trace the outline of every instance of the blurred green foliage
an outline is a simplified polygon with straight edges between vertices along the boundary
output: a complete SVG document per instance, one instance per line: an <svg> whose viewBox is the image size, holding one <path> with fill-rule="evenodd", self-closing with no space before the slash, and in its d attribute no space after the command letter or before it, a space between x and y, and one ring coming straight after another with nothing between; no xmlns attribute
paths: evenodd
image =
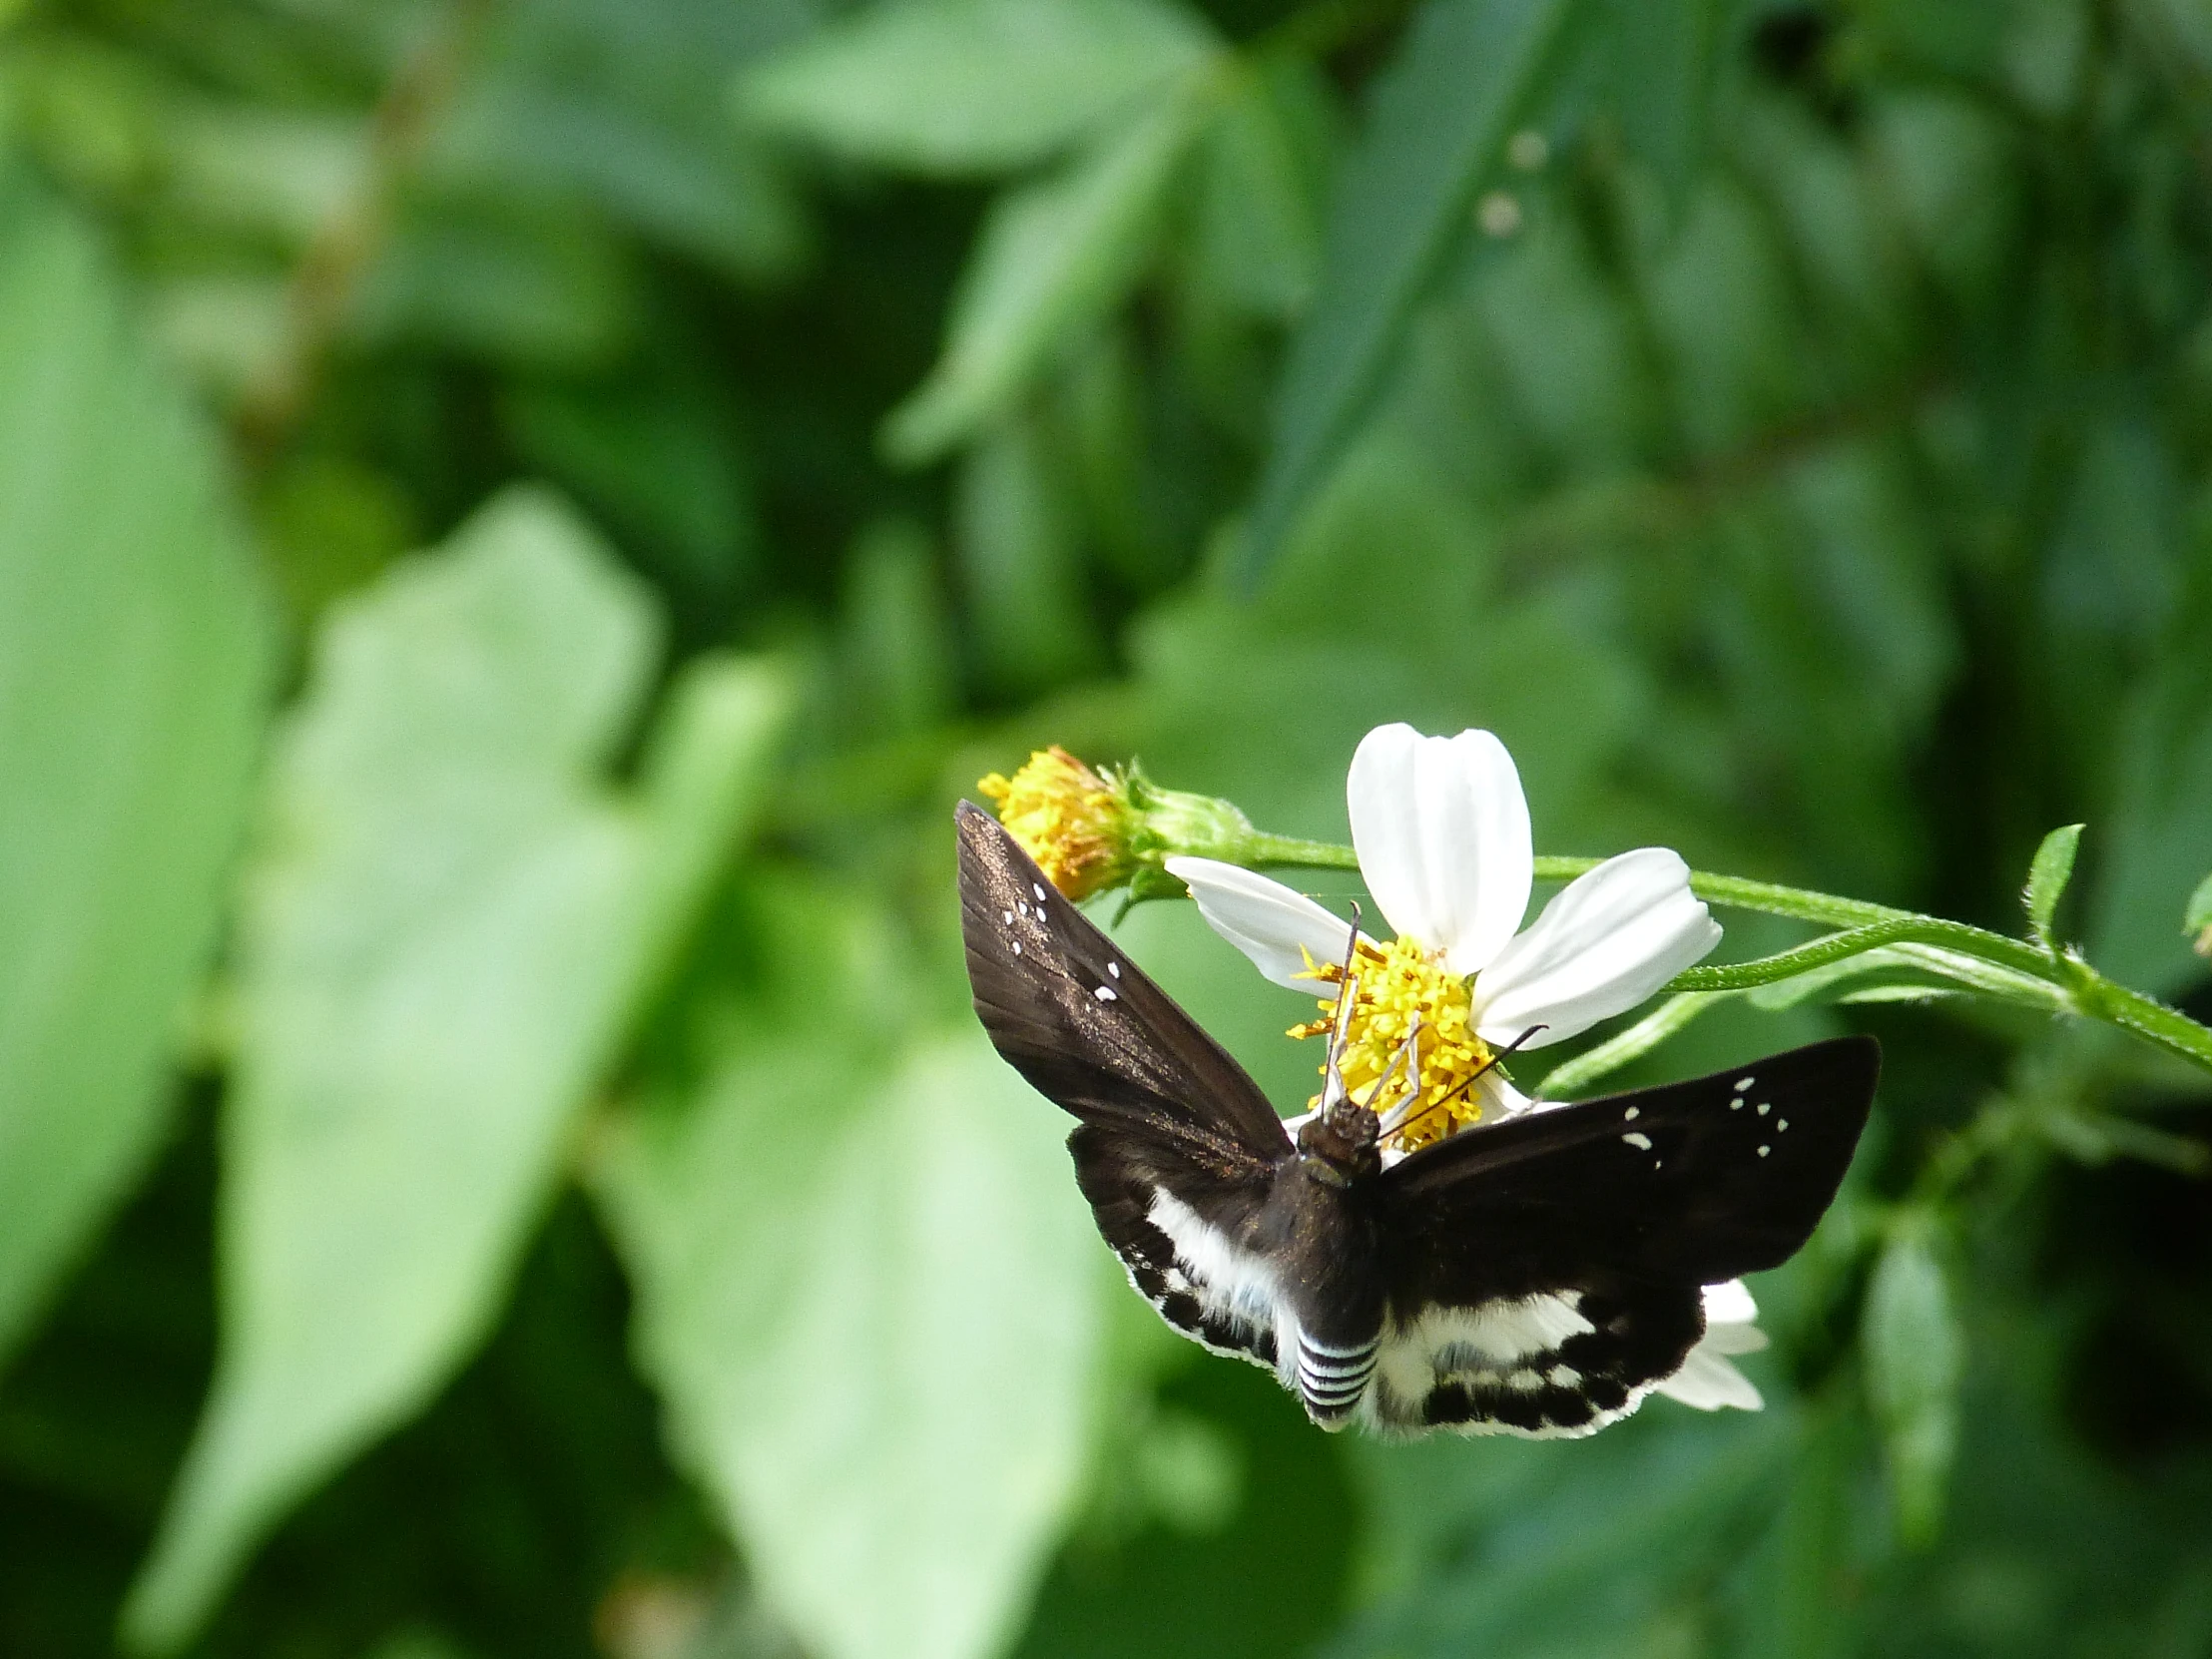
<svg viewBox="0 0 2212 1659"><path fill-rule="evenodd" d="M2212 1246L2204 1078L2112 1035L1955 999L1838 1005L1818 983L1726 1001L1631 1074L1682 1075L1853 1023L1890 1046L1878 1121L1837 1209L1801 1258L1754 1287L1777 1346L1751 1364L1769 1410L1710 1420L1664 1400L1590 1442L1363 1444L1318 1435L1266 1379L1177 1344L1121 1286L1055 1150L1064 1122L994 1062L969 1019L950 917L950 802L1045 741L1237 801L1270 830L1342 839L1344 764L1373 723L1498 730L1522 764L1544 851L1675 844L1692 860L2018 930L2025 924L2202 1016L2212 804L2212 23L2192 0L19 0L0 6L0 1638L6 1653L409 1659L1175 1655L2199 1655L2212 1649ZM1280 1033L1300 1012L1177 905L1145 905L1121 936L1292 1107L1315 1061ZM1791 943L1787 924L1725 914L1734 957Z"/></svg>

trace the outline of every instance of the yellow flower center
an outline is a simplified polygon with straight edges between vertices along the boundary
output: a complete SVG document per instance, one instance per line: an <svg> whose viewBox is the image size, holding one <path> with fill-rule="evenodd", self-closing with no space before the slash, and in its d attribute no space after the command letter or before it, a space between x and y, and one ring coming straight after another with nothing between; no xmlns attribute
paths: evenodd
<svg viewBox="0 0 2212 1659"><path fill-rule="evenodd" d="M1061 892L1078 900L1129 877L1130 813L1118 778L1098 774L1058 745L1034 753L1011 779L994 773L979 781L978 790L996 806L1000 822Z"/></svg>
<svg viewBox="0 0 2212 1659"><path fill-rule="evenodd" d="M1406 1152L1442 1139L1481 1117L1478 1089L1466 1085L1492 1060L1492 1051L1469 1026L1471 1000L1467 983L1406 937L1382 946L1362 937L1353 964L1355 982L1340 1062L1343 1082L1353 1097L1383 1116L1418 1092L1420 1103L1386 1143ZM1290 1029L1293 1037L1330 1036L1337 999L1322 1001L1320 1019ZM1310 959L1307 976L1333 987L1342 981L1342 963L1315 964ZM1417 1018L1416 1053L1400 1057ZM1378 1080L1390 1078L1379 1091Z"/></svg>

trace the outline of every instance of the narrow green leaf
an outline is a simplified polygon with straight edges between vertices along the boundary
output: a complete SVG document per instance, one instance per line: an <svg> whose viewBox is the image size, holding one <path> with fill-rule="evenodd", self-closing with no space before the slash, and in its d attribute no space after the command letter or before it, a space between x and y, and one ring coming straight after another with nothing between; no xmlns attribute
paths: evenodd
<svg viewBox="0 0 2212 1659"><path fill-rule="evenodd" d="M1864 1312L1862 1336L1870 1394L1884 1431L1891 1485L1901 1535L1914 1546L1932 1543L1939 1527L1956 1438L1957 1393L1963 1366L1963 1351L1944 1271L1936 1255L1928 1222L1911 1217L1895 1231L1872 1277Z"/></svg>
<svg viewBox="0 0 2212 1659"><path fill-rule="evenodd" d="M1919 961L1899 947L1881 947L1748 991L1748 998L1756 1007L1772 1012L1811 1002L1856 1002L1886 1000L1924 1000L1960 993L1961 985Z"/></svg>
<svg viewBox="0 0 2212 1659"><path fill-rule="evenodd" d="M1176 97L1153 109L1041 182L1007 194L994 205L960 284L943 353L921 385L886 418L883 448L896 461L915 465L938 458L1011 403L1056 348L1111 309L1140 272L1168 185L1200 122L1196 98Z"/></svg>
<svg viewBox="0 0 2212 1659"><path fill-rule="evenodd" d="M2053 830L2044 836L2033 856L2022 899L2032 937L2047 946L2051 941L2050 927L2055 910L2071 876L2084 825L2077 824Z"/></svg>
<svg viewBox="0 0 2212 1659"><path fill-rule="evenodd" d="M28 185L0 175L0 1360L27 1328L48 1289L131 1181L165 1120L165 1076L186 1004L213 942L264 724L274 655L270 610L221 484L221 463L209 434L123 322L114 282L71 218Z"/></svg>
<svg viewBox="0 0 2212 1659"><path fill-rule="evenodd" d="M1500 172L1508 137L1529 119L1551 86L1571 25L1587 10L1578 0L1427 0L1377 91L1367 134L1340 176L1314 303L1290 350L1268 463L1248 534L1236 556L1239 576L1250 583L1273 557L1302 507L1319 487L1382 386L1411 312L1464 233L1476 195Z"/></svg>
<svg viewBox="0 0 2212 1659"><path fill-rule="evenodd" d="M601 773L633 724L653 668L657 629L646 599L588 531L547 496L516 491L486 508L440 553L406 563L333 619L277 759L267 826L241 929L238 991L242 1034L225 1141L221 1347L212 1396L151 1558L127 1606L126 1635L140 1650L171 1651L190 1636L247 1554L280 1512L375 1436L420 1408L495 1318L517 1257L557 1175L565 1135L751 810L787 698L774 671L710 659L678 683L632 800L608 792Z"/></svg>
<svg viewBox="0 0 2212 1659"><path fill-rule="evenodd" d="M596 1185L638 1286L641 1360L666 1399L676 1449L718 1501L767 1597L823 1659L971 1659L997 1650L1014 1628L1078 1492L1102 1337L1102 1295L1115 1291L1067 1172L1060 1118L997 1059L977 1031L929 1042L885 1067L819 1007L820 1031L741 1052L698 1100L663 1102L627 1123L608 1148Z"/></svg>
<svg viewBox="0 0 2212 1659"><path fill-rule="evenodd" d="M760 125L868 163L927 175L992 174L1029 166L1061 151L1207 61L1219 49L1206 25L1192 11L1157 0L898 0L866 11L776 57L744 78L740 105Z"/></svg>
<svg viewBox="0 0 2212 1659"><path fill-rule="evenodd" d="M1673 995L1632 1026L1574 1058L1555 1067L1545 1077L1539 1091L1545 1100L1565 1100L1586 1092L1591 1086L1648 1054L1690 1024L1695 1019L1736 992L1711 993L1684 992Z"/></svg>

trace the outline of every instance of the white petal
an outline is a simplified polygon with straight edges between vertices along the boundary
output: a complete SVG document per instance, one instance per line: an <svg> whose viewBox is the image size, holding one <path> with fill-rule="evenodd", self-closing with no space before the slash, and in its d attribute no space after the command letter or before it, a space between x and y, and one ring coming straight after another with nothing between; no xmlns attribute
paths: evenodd
<svg viewBox="0 0 2212 1659"><path fill-rule="evenodd" d="M1342 962L1351 936L1349 921L1336 916L1314 900L1266 876L1237 865L1202 857L1178 856L1165 859L1165 867L1189 886L1202 914L1215 930L1245 953L1269 980L1320 998L1334 994L1330 985L1296 975L1310 971L1306 952L1315 963Z"/></svg>
<svg viewBox="0 0 2212 1659"><path fill-rule="evenodd" d="M1765 1351L1771 1344L1766 1333L1752 1323L1711 1324L1700 1345L1711 1353L1731 1356Z"/></svg>
<svg viewBox="0 0 2212 1659"><path fill-rule="evenodd" d="M1703 1288L1702 1296L1704 1314L1708 1327L1718 1324L1750 1324L1758 1318L1756 1303L1741 1278Z"/></svg>
<svg viewBox="0 0 2212 1659"><path fill-rule="evenodd" d="M1526 910L1532 879L1532 841L1526 802L1511 758L1494 734L1472 729L1449 739L1424 737L1401 723L1371 730L1357 750L1348 779L1348 803L1353 835L1365 880L1394 930L1444 954L1452 971L1464 975L1486 967L1511 936Z"/></svg>
<svg viewBox="0 0 2212 1659"><path fill-rule="evenodd" d="M1474 984L1475 1015L1479 1036L1493 1044L1509 1042L1533 1025L1546 1026L1523 1046L1535 1049L1571 1036L1646 999L1666 981L1707 954L1720 939L1722 931L1689 888L1687 865L1671 849L1651 847L1620 854L1578 877L1553 898L1529 928L1508 942Z"/></svg>
<svg viewBox="0 0 2212 1659"><path fill-rule="evenodd" d="M1539 1110L1556 1103L1533 1102L1516 1088L1494 1067L1474 1084L1475 1092L1481 1096L1482 1123L1494 1123L1521 1115L1533 1109Z"/></svg>
<svg viewBox="0 0 2212 1659"><path fill-rule="evenodd" d="M1750 1410L1763 1409L1763 1398L1754 1384L1730 1362L1701 1341L1674 1375L1656 1385L1656 1390L1694 1407L1710 1411L1726 1406Z"/></svg>

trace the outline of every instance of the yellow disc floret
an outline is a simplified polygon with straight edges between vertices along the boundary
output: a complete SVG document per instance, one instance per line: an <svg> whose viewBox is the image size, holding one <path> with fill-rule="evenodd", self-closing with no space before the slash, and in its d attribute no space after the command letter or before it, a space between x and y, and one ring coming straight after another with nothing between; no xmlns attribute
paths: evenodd
<svg viewBox="0 0 2212 1659"><path fill-rule="evenodd" d="M1383 946L1362 937L1353 962L1355 983L1340 1060L1343 1082L1353 1097L1382 1115L1406 1101L1416 1087L1421 1101L1388 1143L1406 1152L1440 1140L1481 1117L1479 1088L1467 1086L1492 1060L1492 1051L1469 1026L1471 998L1466 981L1403 936ZM1336 998L1322 1002L1320 1019L1291 1029L1294 1037L1329 1036L1335 1028ZM1333 987L1343 979L1341 963L1313 964L1310 977ZM1401 1053L1417 1018L1418 1035L1409 1065ZM1370 1103L1368 1094L1385 1077L1389 1079Z"/></svg>
<svg viewBox="0 0 2212 1659"><path fill-rule="evenodd" d="M1064 894L1078 900L1127 880L1131 871L1132 814L1122 779L1110 773L1102 775L1057 745L1036 752L1010 779L995 773L981 780L977 789L995 805L1002 825Z"/></svg>

